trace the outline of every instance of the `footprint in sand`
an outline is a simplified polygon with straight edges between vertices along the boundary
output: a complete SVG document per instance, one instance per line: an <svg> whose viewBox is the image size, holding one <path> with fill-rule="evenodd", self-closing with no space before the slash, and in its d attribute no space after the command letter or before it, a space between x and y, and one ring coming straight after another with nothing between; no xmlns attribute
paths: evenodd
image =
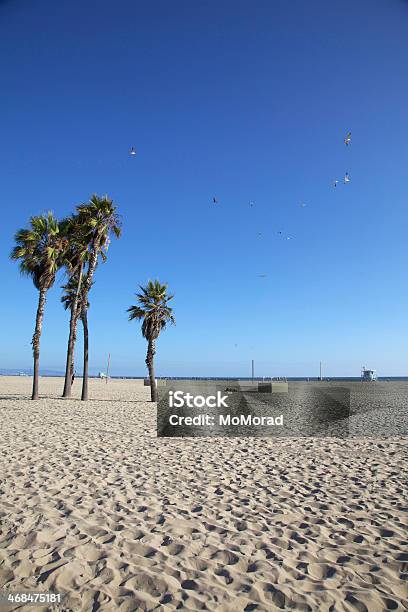
<svg viewBox="0 0 408 612"><path fill-rule="evenodd" d="M276 606L281 609L285 609L286 603L286 597L284 593L271 584L267 584L263 587L263 591L266 599L270 600Z"/></svg>
<svg viewBox="0 0 408 612"><path fill-rule="evenodd" d="M84 544L76 548L76 554L78 558L92 563L100 559L105 556L104 549L100 547L95 546L91 544Z"/></svg>
<svg viewBox="0 0 408 612"><path fill-rule="evenodd" d="M350 603L355 610L359 612L369 612L369 611L366 605L355 597L355 596L349 593L345 597L344 601Z"/></svg>
<svg viewBox="0 0 408 612"><path fill-rule="evenodd" d="M176 556L180 554L184 549L185 551L185 546L181 544L172 543L168 546L167 551L171 556Z"/></svg>
<svg viewBox="0 0 408 612"><path fill-rule="evenodd" d="M181 586L182 588L188 590L198 590L198 583L193 580L189 579L182 581Z"/></svg>
<svg viewBox="0 0 408 612"><path fill-rule="evenodd" d="M214 571L215 575L218 576L223 577L225 580L225 584L228 585L232 583L233 581L233 579L230 574L228 570L224 568L222 568Z"/></svg>
<svg viewBox="0 0 408 612"><path fill-rule="evenodd" d="M324 563L311 563L308 568L308 572L310 576L316 579L320 580L324 580L334 578L337 572L335 567Z"/></svg>
<svg viewBox="0 0 408 612"><path fill-rule="evenodd" d="M338 523L342 524L350 528L350 529L354 528L354 524L351 520L343 518L339 518L338 521Z"/></svg>
<svg viewBox="0 0 408 612"><path fill-rule="evenodd" d="M239 559L239 557L230 551L226 550L221 550L214 553L211 558L217 561L227 565L234 565L238 563Z"/></svg>

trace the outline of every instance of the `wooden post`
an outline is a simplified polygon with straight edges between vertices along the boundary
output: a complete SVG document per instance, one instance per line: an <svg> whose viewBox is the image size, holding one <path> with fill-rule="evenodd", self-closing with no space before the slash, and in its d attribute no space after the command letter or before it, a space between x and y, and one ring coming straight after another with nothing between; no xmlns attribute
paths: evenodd
<svg viewBox="0 0 408 612"><path fill-rule="evenodd" d="M108 382L109 375L110 359L110 354L109 352L108 357L107 369L106 376L106 385Z"/></svg>

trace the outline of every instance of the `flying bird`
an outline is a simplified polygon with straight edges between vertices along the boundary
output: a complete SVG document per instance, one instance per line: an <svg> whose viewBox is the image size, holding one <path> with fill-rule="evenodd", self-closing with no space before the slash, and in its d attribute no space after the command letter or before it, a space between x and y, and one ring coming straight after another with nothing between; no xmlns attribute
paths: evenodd
<svg viewBox="0 0 408 612"><path fill-rule="evenodd" d="M254 206L254 201L249 201L249 206L252 207Z"/></svg>
<svg viewBox="0 0 408 612"><path fill-rule="evenodd" d="M291 236L285 236L286 240L291 240ZM276 232L278 233L278 235L282 236L283 234L283 232L281 231Z"/></svg>
<svg viewBox="0 0 408 612"><path fill-rule="evenodd" d="M216 197L212 197L214 198L212 199L214 204L218 204L218 199Z"/></svg>
<svg viewBox="0 0 408 612"><path fill-rule="evenodd" d="M132 146L129 153L131 154L129 155L135 156L136 154L135 148Z"/></svg>
<svg viewBox="0 0 408 612"><path fill-rule="evenodd" d="M261 278L265 278L268 276L265 274L259 274L258 277Z"/></svg>
<svg viewBox="0 0 408 612"><path fill-rule="evenodd" d="M345 145L348 146L351 141L351 132L348 132L348 133L345 138L344 141Z"/></svg>
<svg viewBox="0 0 408 612"><path fill-rule="evenodd" d="M307 207L305 206L307 205L303 202L299 205L303 208Z"/></svg>
<svg viewBox="0 0 408 612"><path fill-rule="evenodd" d="M345 184L349 182L350 182L350 178L348 173L346 173L344 177L344 184Z"/></svg>

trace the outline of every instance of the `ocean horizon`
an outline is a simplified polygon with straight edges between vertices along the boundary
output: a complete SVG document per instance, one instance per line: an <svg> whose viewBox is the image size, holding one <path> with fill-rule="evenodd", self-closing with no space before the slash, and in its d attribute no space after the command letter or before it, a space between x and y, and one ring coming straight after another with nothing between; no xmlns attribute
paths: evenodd
<svg viewBox="0 0 408 612"><path fill-rule="evenodd" d="M188 375L182 376L170 376L163 375L155 377L156 379L179 380L219 380L268 381L272 380L277 381L281 380L290 381L320 381L320 376L279 376L274 377L268 376L263 377L261 376L197 376ZM0 376L32 376L32 369L0 369ZM362 376L323 376L322 381L360 381ZM382 376L378 376L378 381L386 382L389 381L408 381L408 376L401 376L386 375ZM143 376L117 375L109 375L109 379L132 380L141 380L148 378L147 374ZM39 372L41 377L65 377L64 371L50 370L44 370ZM89 378L99 378L99 374L90 374ZM76 373L78 378L82 378L82 373Z"/></svg>

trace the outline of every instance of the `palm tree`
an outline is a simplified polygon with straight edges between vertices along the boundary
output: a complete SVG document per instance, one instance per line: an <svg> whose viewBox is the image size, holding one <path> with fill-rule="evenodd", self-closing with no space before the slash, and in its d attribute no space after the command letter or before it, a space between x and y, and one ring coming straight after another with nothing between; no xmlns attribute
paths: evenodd
<svg viewBox="0 0 408 612"><path fill-rule="evenodd" d="M74 321L73 336L73 345L75 345L76 339L77 323L80 317L83 325L84 343L84 369L87 375L88 353L88 335L87 312L89 306L89 302L85 305L83 298L83 278L81 283L76 276L72 276L65 285L62 286L64 293L61 300L66 310L71 309L71 317ZM70 390L72 385L72 376L74 372L74 352L71 353L70 366L69 370L70 374ZM82 291L78 291L78 287L82 287Z"/></svg>
<svg viewBox="0 0 408 612"><path fill-rule="evenodd" d="M106 196L100 197L93 195L88 203L77 206L77 219L80 226L87 241L88 247L88 263L81 291L83 304L88 305L88 294L91 287L99 256L101 256L102 261L106 261L106 254L110 241L110 234L113 233L118 239L121 234L121 223L112 200ZM81 400L88 400L88 352L84 356L84 368L82 393ZM87 323L87 317L81 312L82 321Z"/></svg>
<svg viewBox="0 0 408 612"><path fill-rule="evenodd" d="M156 350L156 341L161 331L166 327L167 323L175 324L175 319L172 313L172 308L168 307L168 302L175 296L167 294L167 284L162 285L158 280L153 281L149 281L146 287L140 286L142 293L136 294L140 306L134 305L127 309L129 313L129 321L135 320L142 320L142 335L148 342L146 363L149 373L151 393L151 402L157 402L157 392L154 368L154 357Z"/></svg>
<svg viewBox="0 0 408 612"><path fill-rule="evenodd" d="M30 217L29 228L18 230L15 236L15 245L10 255L11 260L20 260L20 272L24 275L30 276L36 288L39 292L39 296L36 317L35 329L32 340L34 364L33 375L32 399L38 399L38 390L40 342L47 291L53 286L57 271L61 265L67 246L67 240L60 231L60 225L51 212L45 215Z"/></svg>
<svg viewBox="0 0 408 612"><path fill-rule="evenodd" d="M89 249L87 228L79 221L78 215L74 215L64 221L64 231L68 241L68 247L65 257L64 263L69 276L68 282L63 288L67 290L69 294L69 306L65 298L62 299L66 309L71 311L67 352L63 398L70 398L71 392L76 334L77 321L80 315L79 301L81 290L81 286L84 279L83 274L83 270L85 263L89 257Z"/></svg>
<svg viewBox="0 0 408 612"><path fill-rule="evenodd" d="M72 385L72 377L75 369L74 364L74 351L69 349L74 346L76 341L77 324L78 318L77 311L79 310L78 301L79 296L77 296L77 281L75 277L71 277L66 284L60 287L64 290L61 300L65 310L70 310L70 330L68 343L67 356L69 359L69 364L68 371L71 381L71 387ZM67 380L65 382L63 398L66 392ZM67 370L65 375L67 379Z"/></svg>

